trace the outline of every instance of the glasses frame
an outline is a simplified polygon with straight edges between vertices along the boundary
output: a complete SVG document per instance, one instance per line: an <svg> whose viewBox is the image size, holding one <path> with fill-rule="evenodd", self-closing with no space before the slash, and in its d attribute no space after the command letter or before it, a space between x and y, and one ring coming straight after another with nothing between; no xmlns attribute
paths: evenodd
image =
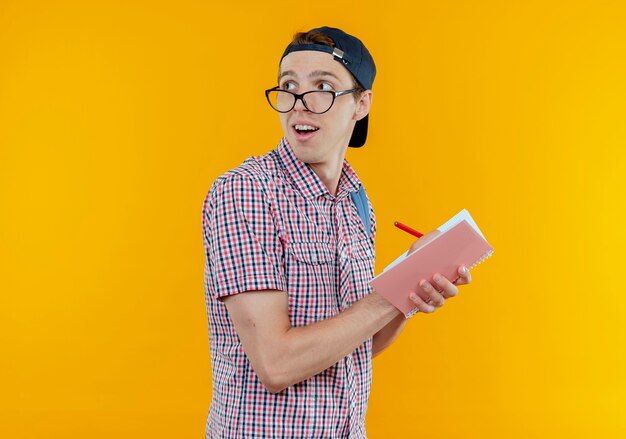
<svg viewBox="0 0 626 439"><path fill-rule="evenodd" d="M350 94L361 90L360 88L356 88L348 90L341 91L321 90L313 90L309 91L299 94L289 91L281 89L280 86L277 86L272 88L265 91L265 95L268 102L271 108L280 113L287 113L292 110L295 106L298 100L301 100L305 108L312 113L317 114L323 114L327 112L331 109L334 104L336 98L341 96ZM327 93L331 94L333 98L331 103L328 109L322 112L316 112L310 109L307 104L305 98L306 95L312 93ZM292 106L289 110L281 111L275 108L272 104L270 100L269 95L273 91L278 91L291 94L295 98Z"/></svg>

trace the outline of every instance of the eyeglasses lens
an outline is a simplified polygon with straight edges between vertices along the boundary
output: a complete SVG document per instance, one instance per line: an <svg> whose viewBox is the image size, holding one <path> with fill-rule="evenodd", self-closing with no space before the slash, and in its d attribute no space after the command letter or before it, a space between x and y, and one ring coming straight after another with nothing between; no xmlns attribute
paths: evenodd
<svg viewBox="0 0 626 439"><path fill-rule="evenodd" d="M333 94L326 91L313 91L305 94L303 98L309 111L316 113L322 113L328 110L333 103ZM280 112L288 112L294 107L295 97L294 95L288 92L280 90L274 90L268 93L268 98L271 105L274 109Z"/></svg>

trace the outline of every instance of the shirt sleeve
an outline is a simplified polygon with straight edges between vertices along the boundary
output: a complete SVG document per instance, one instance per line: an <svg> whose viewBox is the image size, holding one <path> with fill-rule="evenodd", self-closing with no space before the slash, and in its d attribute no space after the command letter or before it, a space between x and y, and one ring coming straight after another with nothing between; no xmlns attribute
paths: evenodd
<svg viewBox="0 0 626 439"><path fill-rule="evenodd" d="M207 195L203 208L203 230L206 262L205 267L209 290L215 299L247 291L275 289L286 291L286 284L284 272L284 257L283 246L272 214L273 210L266 193L257 182L246 176L231 174L217 180Z"/></svg>

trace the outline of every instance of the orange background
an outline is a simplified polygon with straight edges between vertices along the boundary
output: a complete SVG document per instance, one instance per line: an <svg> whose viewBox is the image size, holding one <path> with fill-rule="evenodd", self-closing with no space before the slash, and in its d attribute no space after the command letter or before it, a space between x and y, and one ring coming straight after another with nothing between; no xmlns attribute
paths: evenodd
<svg viewBox="0 0 626 439"><path fill-rule="evenodd" d="M496 250L493 257L474 270L474 282L435 314L416 316L390 350L374 360L374 380L367 421L369 437L482 438L613 438L626 436L626 356L624 348L623 227L625 174L626 12L622 1L501 1L253 3L187 1L3 1L0 5L0 292L0 436L8 438L202 438L211 392L210 365L203 291L202 201L213 179L249 156L274 148L281 135L278 117L265 103L262 90L274 86L279 56L294 32L322 25L337 26L362 38L378 63L368 145L347 155L367 187L378 214L378 271L409 246L411 238L391 227L395 218L425 231L436 227L465 206Z"/></svg>

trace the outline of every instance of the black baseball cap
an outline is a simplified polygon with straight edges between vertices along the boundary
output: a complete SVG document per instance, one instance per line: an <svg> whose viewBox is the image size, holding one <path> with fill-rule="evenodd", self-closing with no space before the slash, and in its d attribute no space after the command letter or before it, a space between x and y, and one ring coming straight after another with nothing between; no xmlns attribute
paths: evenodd
<svg viewBox="0 0 626 439"><path fill-rule="evenodd" d="M340 29L328 27L321 27L310 30L309 32L317 32L325 35L332 39L335 45L334 47L318 44L302 44L288 45L283 54L281 60L289 53L297 51L311 50L324 52L332 54L335 60L341 63L356 79L360 86L367 90L371 90L376 73L376 68L373 59L371 55L363 43L357 38L344 32ZM367 135L369 114L362 119L356 122L355 127L350 140L348 146L353 147L360 147L364 145Z"/></svg>

